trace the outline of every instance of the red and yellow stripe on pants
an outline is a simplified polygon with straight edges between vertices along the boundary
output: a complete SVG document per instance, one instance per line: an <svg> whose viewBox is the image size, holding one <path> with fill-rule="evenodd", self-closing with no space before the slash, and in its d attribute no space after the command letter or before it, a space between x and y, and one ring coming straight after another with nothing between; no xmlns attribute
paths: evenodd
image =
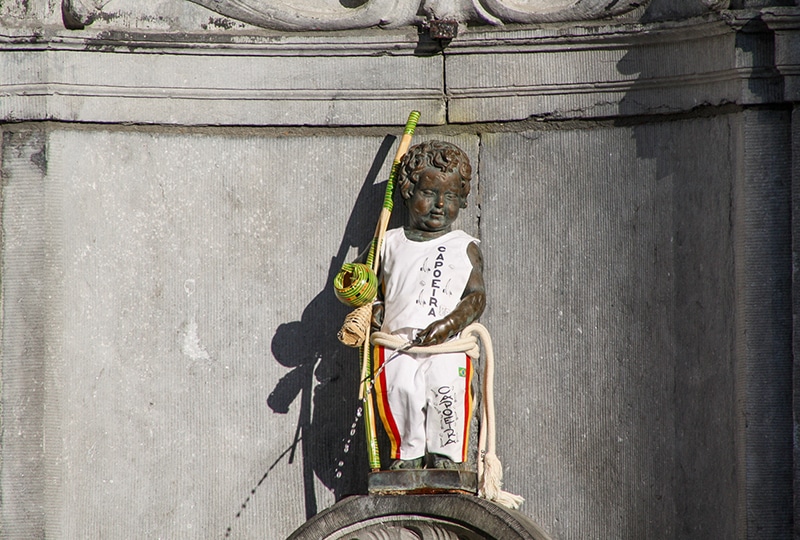
<svg viewBox="0 0 800 540"><path fill-rule="evenodd" d="M415 459L429 453L443 455L457 462L467 461L470 419L472 415L473 397L471 389L473 370L471 359L465 353L444 353L428 355L400 353L377 345L374 352L375 386L379 414L390 441L392 459Z"/></svg>

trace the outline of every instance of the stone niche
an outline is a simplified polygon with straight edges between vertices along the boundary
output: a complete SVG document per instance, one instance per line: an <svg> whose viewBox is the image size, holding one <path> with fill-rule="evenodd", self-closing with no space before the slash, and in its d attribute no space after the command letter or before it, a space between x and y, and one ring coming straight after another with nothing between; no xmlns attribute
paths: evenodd
<svg viewBox="0 0 800 540"><path fill-rule="evenodd" d="M414 140L443 139L463 147L474 165L473 193L458 226L482 240L490 304L482 319L495 341L498 444L506 489L527 499L517 516L553 539L616 538L791 538L795 525L794 404L795 224L792 186L798 177L798 8L793 2L684 0L577 2L343 0L280 2L157 0L17 0L0 2L0 169L2 200L0 368L0 536L7 538L286 538L347 505L359 519L334 529L381 537L364 508L387 504L367 495L365 448L358 411L356 354L334 337L347 309L336 301L329 284L340 265L365 247L374 229L397 138L411 109L423 114ZM459 496L464 502L436 509L416 506L396 530L471 538L481 531L450 512L486 506L482 499ZM436 25L453 33L435 38Z"/></svg>

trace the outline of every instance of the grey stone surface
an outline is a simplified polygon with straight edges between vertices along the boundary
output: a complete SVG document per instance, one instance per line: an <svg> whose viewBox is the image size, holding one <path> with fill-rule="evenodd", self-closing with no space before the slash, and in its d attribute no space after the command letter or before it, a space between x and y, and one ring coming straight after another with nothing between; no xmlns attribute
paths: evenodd
<svg viewBox="0 0 800 540"><path fill-rule="evenodd" d="M53 382L47 379L47 344L43 336L60 327L59 307L51 302L49 297L51 266L46 231L52 218L45 212L46 137L39 131L23 131L16 133L3 132L2 140L3 221L3 254L5 262L2 267L3 300L2 381L2 457L0 473L0 486L3 490L0 512L0 530L5 538L40 538L44 536L45 518L46 467L53 460L45 460L44 425L59 425L58 417L49 419L45 413L46 388ZM14 316L5 316L13 310Z"/></svg>
<svg viewBox="0 0 800 540"><path fill-rule="evenodd" d="M792 225L792 312L793 320L797 321L800 314L800 274L797 270L800 249L800 111L795 105L792 115L792 205L791 213ZM793 328L793 375L792 379L793 391L793 430L796 434L800 428L800 374L800 325L794 323ZM800 446L794 444L793 451L793 516L793 533L795 537L800 536Z"/></svg>
<svg viewBox="0 0 800 540"><path fill-rule="evenodd" d="M736 133L743 150L741 157L743 165L736 173L732 220L736 257L736 311L737 337L734 353L737 395L741 397L737 404L741 409L737 428L739 461L746 464L740 492L747 510L747 538L790 538L792 529L791 481L792 477L792 324L791 295L784 292L791 290L791 134L789 130L790 113L783 110L754 110L742 114Z"/></svg>
<svg viewBox="0 0 800 540"><path fill-rule="evenodd" d="M730 5L730 0L654 0L647 5L645 12L641 17L643 21L652 21L675 20L703 15L712 10L727 9Z"/></svg>
<svg viewBox="0 0 800 540"><path fill-rule="evenodd" d="M800 101L800 38L797 33L800 28L800 15L795 8L773 8L764 11L763 18L774 32L774 54L776 67L783 76L783 82L784 100L792 102Z"/></svg>
<svg viewBox="0 0 800 540"><path fill-rule="evenodd" d="M484 135L481 155L482 225L490 298L486 320L497 344L498 366L499 439L508 487L526 497L525 511L557 538L720 538L736 538L730 517L738 514L733 447L735 415L731 351L734 334L732 317L733 258L729 226L731 162L708 160L694 149L698 140L713 148L729 148L732 118L724 118L615 129ZM714 511L727 517L719 520L709 518Z"/></svg>
<svg viewBox="0 0 800 540"><path fill-rule="evenodd" d="M796 5L795 0L731 0L730 7L735 9L750 8L756 8L776 6L789 6Z"/></svg>
<svg viewBox="0 0 800 540"><path fill-rule="evenodd" d="M119 55L90 51L106 47L107 37L95 35L80 45L91 50L74 50L71 44L48 52L27 44L6 47L0 67L0 89L8 95L0 102L0 119L18 121L46 118L72 121L188 125L208 124L265 125L403 125L409 110L416 108L425 115L426 123L444 123L441 57L415 58L406 35L402 34L391 39L362 40L360 53L347 49L348 39L285 43L281 40L257 40L243 49L234 44L212 45L204 55L192 50L192 42L177 44L138 36ZM383 55L378 53L396 45L405 49L401 54Z"/></svg>
<svg viewBox="0 0 800 540"><path fill-rule="evenodd" d="M592 118L674 113L735 102L745 104L775 103L783 100L782 82L774 70L774 48L770 34L753 30L737 34L735 29L757 25L761 14L748 12L733 16L719 17L662 25L578 26L565 31L526 29L501 33L495 30L477 31L465 35L445 51L449 101L447 118L455 122L481 122L499 120ZM494 53L490 55L480 53L491 43Z"/></svg>

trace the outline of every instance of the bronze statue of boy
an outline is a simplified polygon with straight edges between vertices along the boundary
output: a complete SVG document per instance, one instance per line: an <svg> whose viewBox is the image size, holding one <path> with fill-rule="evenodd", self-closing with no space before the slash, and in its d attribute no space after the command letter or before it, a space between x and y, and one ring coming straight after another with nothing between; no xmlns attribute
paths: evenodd
<svg viewBox="0 0 800 540"><path fill-rule="evenodd" d="M407 206L409 217L407 226L388 231L382 246L381 295L373 311L373 323L383 331L420 346L442 344L455 337L482 314L486 303L482 258L477 239L452 226L460 210L466 207L470 189L471 169L468 157L461 149L449 143L432 140L413 146L401 161L397 186ZM391 442L392 469L435 468L458 468L467 458L469 425L472 411L471 379L473 371L472 360L464 353L410 354L401 349L396 351L378 346L375 353L376 397L382 422Z"/></svg>

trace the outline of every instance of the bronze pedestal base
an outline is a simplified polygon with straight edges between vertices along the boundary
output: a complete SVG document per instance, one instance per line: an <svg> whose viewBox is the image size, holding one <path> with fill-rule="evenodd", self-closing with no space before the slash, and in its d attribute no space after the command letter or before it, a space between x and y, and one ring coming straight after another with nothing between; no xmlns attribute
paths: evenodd
<svg viewBox="0 0 800 540"><path fill-rule="evenodd" d="M370 473L368 477L368 490L370 495L425 494L458 493L472 495L477 494L477 473L470 471L439 469L411 469L409 470L383 471Z"/></svg>

